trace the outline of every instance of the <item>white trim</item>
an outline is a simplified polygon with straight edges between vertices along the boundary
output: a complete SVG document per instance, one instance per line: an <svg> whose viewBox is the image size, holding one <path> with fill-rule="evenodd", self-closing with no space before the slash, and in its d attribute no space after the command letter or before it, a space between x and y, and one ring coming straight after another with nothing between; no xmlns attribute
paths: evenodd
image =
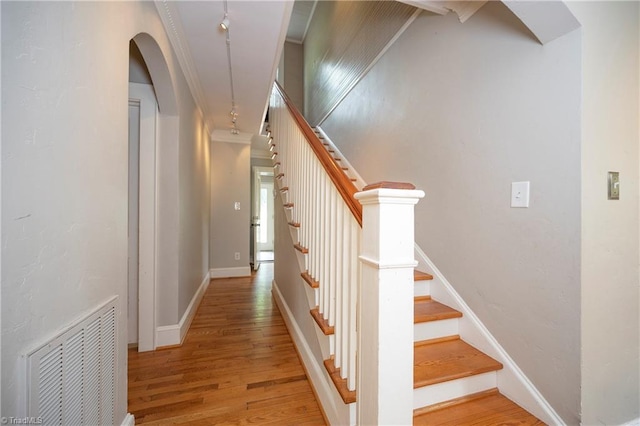
<svg viewBox="0 0 640 426"><path fill-rule="evenodd" d="M416 409L436 404L486 390L491 389L496 387L496 371L489 372L461 378L447 381L414 389L413 396L413 408Z"/></svg>
<svg viewBox="0 0 640 426"><path fill-rule="evenodd" d="M271 160L272 158L272 152L264 150L257 150L252 148L251 151L251 158L254 159L262 159Z"/></svg>
<svg viewBox="0 0 640 426"><path fill-rule="evenodd" d="M135 418L132 414L128 413L127 413L121 424L121 426L135 426Z"/></svg>
<svg viewBox="0 0 640 426"><path fill-rule="evenodd" d="M566 424L498 342L438 269L416 243L415 245L415 253L419 260L419 264L429 273L434 276L434 283L438 281L440 285L431 284L431 294L434 299L462 312L464 317L459 318L459 328L461 338L478 349L486 353L503 364L504 368L497 372L497 382L500 392L527 410L547 424L562 425Z"/></svg>
<svg viewBox="0 0 640 426"><path fill-rule="evenodd" d="M277 283L274 278L272 282L272 293L278 307L289 332L308 374L319 401L330 424L346 424L351 421L341 417L336 403L344 405L341 400L337 403L334 395L336 392L333 387L333 383L329 383L325 374L325 368L317 362L315 357L305 338L304 334L297 323L293 314L280 291ZM355 403L350 405L355 407Z"/></svg>
<svg viewBox="0 0 640 426"><path fill-rule="evenodd" d="M405 263L382 263L368 257L364 255L360 255L359 258L362 262L370 266L374 267L378 269L394 269L411 268L415 268L419 263L416 261Z"/></svg>
<svg viewBox="0 0 640 426"><path fill-rule="evenodd" d="M173 325L163 326L158 326L156 329L156 348L163 348L161 347L180 345L180 328L178 324Z"/></svg>
<svg viewBox="0 0 640 426"><path fill-rule="evenodd" d="M254 135L250 133L242 132L236 135L232 134L229 129L216 129L211 132L210 137L213 142L224 142L229 143L248 144L252 144L252 138Z"/></svg>
<svg viewBox="0 0 640 426"><path fill-rule="evenodd" d="M251 276L251 270L250 266L242 266L244 267L220 268L214 268L210 269L210 275L211 279L218 278L246 277Z"/></svg>
<svg viewBox="0 0 640 426"><path fill-rule="evenodd" d="M172 46L191 93L196 103L205 122L205 126L209 127L209 123L206 122L206 118L210 116L207 102L205 102L206 97L202 88L190 50L188 43L184 42L186 39L177 7L173 2L166 0L155 0L154 2L166 33Z"/></svg>
<svg viewBox="0 0 640 426"><path fill-rule="evenodd" d="M157 327L156 332L156 347L171 346L182 344L203 297L210 283L210 273L207 273L201 284L193 296L180 321L178 324Z"/></svg>
<svg viewBox="0 0 640 426"><path fill-rule="evenodd" d="M153 85L134 83L129 83L129 101L138 101L140 114L139 119L139 155L138 160L139 168L138 187L139 185L138 226L138 330L137 342L139 352L155 350L156 346L154 339L155 319L157 249L156 245L158 232L157 225L157 176L158 106Z"/></svg>

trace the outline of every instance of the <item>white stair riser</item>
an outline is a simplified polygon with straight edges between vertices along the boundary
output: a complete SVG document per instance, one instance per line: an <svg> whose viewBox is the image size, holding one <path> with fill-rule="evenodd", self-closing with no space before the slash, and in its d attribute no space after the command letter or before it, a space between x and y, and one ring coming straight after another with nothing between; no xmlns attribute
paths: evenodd
<svg viewBox="0 0 640 426"><path fill-rule="evenodd" d="M490 372L472 376L440 383L415 389L414 390L414 409L420 408L450 400L497 387L497 383L496 372Z"/></svg>
<svg viewBox="0 0 640 426"><path fill-rule="evenodd" d="M293 241L296 243L299 242L299 228L294 227L290 225L289 224L289 229L292 240Z"/></svg>
<svg viewBox="0 0 640 426"><path fill-rule="evenodd" d="M431 295L430 290L430 285L431 281L427 280L422 280L424 281L417 281L415 282L414 291L414 295L415 297Z"/></svg>
<svg viewBox="0 0 640 426"><path fill-rule="evenodd" d="M447 319L414 324L414 342L456 335L460 334L458 325L459 323L458 318L454 318L450 319Z"/></svg>

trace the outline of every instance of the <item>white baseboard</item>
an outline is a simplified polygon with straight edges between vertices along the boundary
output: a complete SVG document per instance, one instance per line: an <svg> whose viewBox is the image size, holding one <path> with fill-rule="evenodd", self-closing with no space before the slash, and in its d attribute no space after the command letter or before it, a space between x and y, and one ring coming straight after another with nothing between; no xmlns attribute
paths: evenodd
<svg viewBox="0 0 640 426"><path fill-rule="evenodd" d="M272 293L292 338L305 366L310 379L330 424L353 424L352 419L350 419L348 407L340 400L338 403L342 406L340 410L336 404L336 399L334 394L338 393L332 389L333 383L329 383L326 377L324 366L317 362L308 344L289 307L281 293L275 280L272 281ZM340 411L344 413L341 415Z"/></svg>
<svg viewBox="0 0 640 426"><path fill-rule="evenodd" d="M210 269L210 276L213 280L213 278L219 278L242 277L247 277L251 276L251 270L250 266L243 266L245 267L221 268L214 268Z"/></svg>
<svg viewBox="0 0 640 426"><path fill-rule="evenodd" d="M192 298L179 323L177 324L165 326L160 326L156 328L156 349L165 346L173 346L182 344L185 337L201 301L210 283L210 273L207 274Z"/></svg>
<svg viewBox="0 0 640 426"><path fill-rule="evenodd" d="M135 419L133 415L129 413L128 412L120 426L135 426Z"/></svg>

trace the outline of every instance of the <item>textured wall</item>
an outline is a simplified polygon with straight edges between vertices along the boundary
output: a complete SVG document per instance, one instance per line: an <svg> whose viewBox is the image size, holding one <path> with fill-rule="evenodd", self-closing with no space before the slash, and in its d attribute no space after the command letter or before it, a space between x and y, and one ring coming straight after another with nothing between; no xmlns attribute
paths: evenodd
<svg viewBox="0 0 640 426"><path fill-rule="evenodd" d="M126 366L127 236L127 177L128 135L127 124L129 41L140 32L147 33L156 40L165 56L174 84L176 106L183 115L174 145L186 153L200 144L192 139L201 125L192 99L180 70L172 56L171 49L153 2L2 2L2 285L2 416L19 416L24 375L20 357L113 295L119 295L118 317L119 361L121 367ZM126 368L119 368L116 421L120 423L126 412ZM192 268L199 284L208 265L199 252L200 265L182 264L183 268ZM191 235L208 232L207 224L195 223L180 231ZM174 181L188 179L191 170L178 170L177 161L171 176ZM184 207L190 211L198 211L205 199ZM173 285L190 287L193 283L174 280ZM173 298L176 314L178 300Z"/></svg>
<svg viewBox="0 0 640 426"><path fill-rule="evenodd" d="M640 85L639 53L640 43L638 2L567 2L569 7L582 24L583 41L582 184L582 423L586 425L605 424L621 424L640 417L640 356L639 349L640 329L638 252L638 231L640 219L638 208ZM619 202L607 200L607 171L620 171L621 191Z"/></svg>
<svg viewBox="0 0 640 426"><path fill-rule="evenodd" d="M251 148L250 144L233 143L213 141L211 148L211 191L212 195L211 206L211 214L210 267L214 269L221 268L249 268L249 243L251 207L250 202L250 179L251 175L250 160L250 152ZM238 200L242 208L238 211L234 210L234 204ZM234 260L235 252L240 252L240 260Z"/></svg>
<svg viewBox="0 0 640 426"><path fill-rule="evenodd" d="M562 417L571 424L579 422L580 399L580 34L575 32L542 47L518 19L501 2L490 2L463 25L454 14L443 16L422 13L321 126L367 182L392 180L412 182L427 194L416 210L416 241ZM531 181L531 206L527 209L510 209L510 184L515 181Z"/></svg>

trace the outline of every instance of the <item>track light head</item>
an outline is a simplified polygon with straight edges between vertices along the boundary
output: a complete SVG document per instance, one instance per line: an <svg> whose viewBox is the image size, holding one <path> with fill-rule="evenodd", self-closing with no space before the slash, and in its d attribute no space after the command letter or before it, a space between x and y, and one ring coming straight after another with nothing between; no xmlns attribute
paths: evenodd
<svg viewBox="0 0 640 426"><path fill-rule="evenodd" d="M220 27L227 32L230 26L230 22L228 18L228 15L225 13L224 17L221 23L220 22Z"/></svg>

